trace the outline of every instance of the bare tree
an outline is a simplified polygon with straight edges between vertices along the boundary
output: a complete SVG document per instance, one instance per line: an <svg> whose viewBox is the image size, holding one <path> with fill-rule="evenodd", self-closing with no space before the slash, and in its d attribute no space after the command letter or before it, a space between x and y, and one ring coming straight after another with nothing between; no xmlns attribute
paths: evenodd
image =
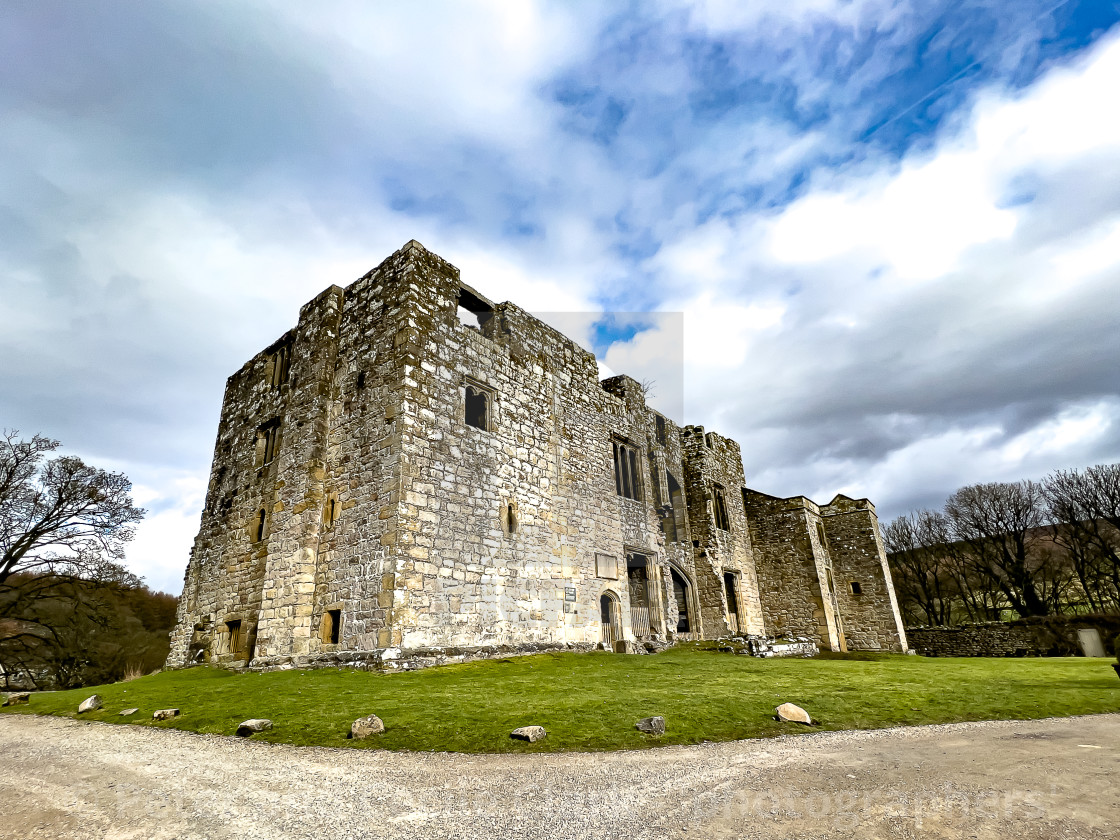
<svg viewBox="0 0 1120 840"><path fill-rule="evenodd" d="M960 489L946 502L945 511L953 538L967 546L966 563L971 571L989 581L988 589L1002 593L1011 607L1023 617L1055 613L1064 602L1070 583L1070 572L1054 553L1041 544L1046 538L1047 511L1041 485L1030 480L1012 483L995 483L971 485Z"/></svg>
<svg viewBox="0 0 1120 840"><path fill-rule="evenodd" d="M945 625L951 623L954 603L960 599L949 558L952 547L948 534L948 524L941 512L920 510L892 520L883 530L882 536L890 561L893 579L907 622L912 623L916 619L928 625Z"/></svg>
<svg viewBox="0 0 1120 840"><path fill-rule="evenodd" d="M1120 464L1094 466L1082 471L1058 471L1044 479L1043 488L1051 520L1051 531L1054 542L1068 553L1089 607L1095 611L1120 610Z"/></svg>
<svg viewBox="0 0 1120 840"><path fill-rule="evenodd" d="M96 586L138 587L139 580L117 564L145 511L132 505L128 477L89 466L77 457L58 457L44 461L45 455L57 449L59 442L39 435L22 441L17 430L0 433L0 665L17 661L29 651L40 651L63 643L70 625L61 618L81 614L106 622L112 617L92 608L91 594Z"/></svg>

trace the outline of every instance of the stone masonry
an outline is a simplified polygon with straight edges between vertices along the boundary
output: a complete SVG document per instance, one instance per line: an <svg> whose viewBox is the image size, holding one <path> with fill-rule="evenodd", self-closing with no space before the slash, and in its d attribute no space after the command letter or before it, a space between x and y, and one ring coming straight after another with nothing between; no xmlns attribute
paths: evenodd
<svg viewBox="0 0 1120 840"><path fill-rule="evenodd" d="M780 500L746 489L739 444L699 426L680 427L647 406L641 385L626 375L599 381L595 356L512 303L494 304L461 282L457 269L413 240L351 286L328 288L301 309L298 324L228 379L201 528L192 550L168 663L172 667L199 661L261 668L340 663L401 668L470 655L737 635L808 636L829 649L905 650L906 642L872 504L840 496L822 507L802 497Z"/></svg>

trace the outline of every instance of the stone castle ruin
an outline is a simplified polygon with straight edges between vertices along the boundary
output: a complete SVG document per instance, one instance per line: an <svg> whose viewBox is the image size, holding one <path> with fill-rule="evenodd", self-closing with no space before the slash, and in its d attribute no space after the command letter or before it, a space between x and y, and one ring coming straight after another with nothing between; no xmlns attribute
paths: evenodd
<svg viewBox="0 0 1120 840"><path fill-rule="evenodd" d="M903 651L906 641L872 503L840 496L821 506L804 497L777 498L746 488L739 445L700 426L679 426L646 405L642 385L625 375L600 381L595 356L512 303L494 304L461 282L457 268L413 240L347 288L331 286L302 308L297 326L244 365L227 383L206 504L189 563L168 665L181 666L197 661L260 668L341 664L394 668L500 652L568 648L631 649L631 643L733 636L807 637L827 649ZM461 323L460 307L477 316L477 328Z"/></svg>

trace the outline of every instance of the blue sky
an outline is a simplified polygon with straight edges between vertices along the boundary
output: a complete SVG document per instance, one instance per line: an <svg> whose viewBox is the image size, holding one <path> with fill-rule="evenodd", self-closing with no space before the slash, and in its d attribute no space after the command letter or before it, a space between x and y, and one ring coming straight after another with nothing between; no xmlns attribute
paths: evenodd
<svg viewBox="0 0 1120 840"><path fill-rule="evenodd" d="M412 237L456 264L480 293L543 313L598 353L607 368L661 383L654 401L678 418L712 427L741 441L749 486L774 494L870 495L885 518L939 501L963 483L1039 476L1053 469L1120 459L1120 134L1113 106L1120 65L1118 2L895 2L891 0L595 3L123 2L67 5L41 1L3 4L0 14L0 318L0 426L53 435L90 461L126 471L150 513L128 559L156 587L177 592L200 513L224 378L294 322L299 306L331 283L347 284Z"/></svg>

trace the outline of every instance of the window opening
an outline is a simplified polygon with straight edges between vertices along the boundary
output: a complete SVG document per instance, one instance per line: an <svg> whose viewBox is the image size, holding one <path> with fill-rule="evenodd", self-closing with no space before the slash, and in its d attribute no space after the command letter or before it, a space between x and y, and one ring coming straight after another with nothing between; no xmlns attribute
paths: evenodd
<svg viewBox="0 0 1120 840"><path fill-rule="evenodd" d="M616 493L621 496L636 500L641 500L640 478L637 453L635 448L619 441L612 441L616 488Z"/></svg>
<svg viewBox="0 0 1120 840"><path fill-rule="evenodd" d="M853 595L862 595L862 587L860 582L854 581L850 583L851 591Z"/></svg>
<svg viewBox="0 0 1120 840"><path fill-rule="evenodd" d="M481 331L495 315L493 305L476 293L465 287L461 287L457 303L457 318L464 325Z"/></svg>
<svg viewBox="0 0 1120 840"><path fill-rule="evenodd" d="M273 421L262 429L259 434L263 441L263 459L261 463L262 466L269 464L275 457L278 451L279 443L280 421Z"/></svg>
<svg viewBox="0 0 1120 840"><path fill-rule="evenodd" d="M276 349L273 354L272 379L271 383L272 387L277 388L288 381L290 369L291 355L291 344L285 343Z"/></svg>
<svg viewBox="0 0 1120 840"><path fill-rule="evenodd" d="M466 388L465 407L465 422L469 425L484 430L489 430L490 406L490 395L485 389L468 384Z"/></svg>
<svg viewBox="0 0 1120 840"><path fill-rule="evenodd" d="M263 507L259 512L258 522L256 529L256 542L260 542L265 538L267 530L267 515L266 511Z"/></svg>
<svg viewBox="0 0 1120 840"><path fill-rule="evenodd" d="M730 531L725 501L723 488L716 484L713 488L713 505L716 527L721 530Z"/></svg>

